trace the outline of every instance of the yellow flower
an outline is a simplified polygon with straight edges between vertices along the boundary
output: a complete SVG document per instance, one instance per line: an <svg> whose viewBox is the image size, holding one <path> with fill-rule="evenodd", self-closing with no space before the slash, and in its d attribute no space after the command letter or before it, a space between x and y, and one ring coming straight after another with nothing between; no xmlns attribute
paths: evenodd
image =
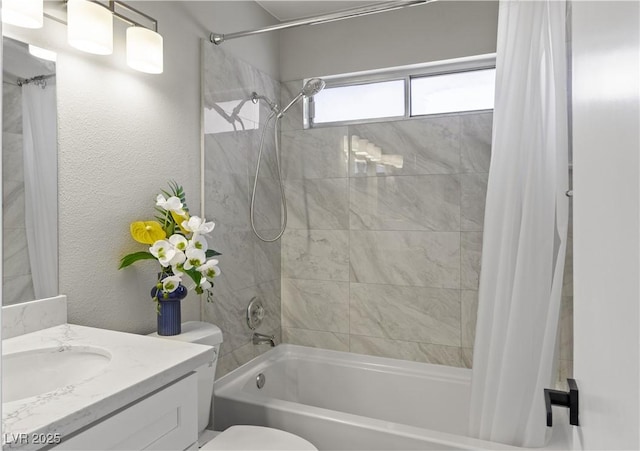
<svg viewBox="0 0 640 451"><path fill-rule="evenodd" d="M185 211L185 215L180 215L172 211L170 212L174 220L184 234L186 235L191 232L182 226L182 223L189 220L189 215Z"/></svg>
<svg viewBox="0 0 640 451"><path fill-rule="evenodd" d="M131 223L130 230L131 234L134 240L140 243L147 244L153 244L157 241L166 238L166 234L158 222L154 221L139 221Z"/></svg>

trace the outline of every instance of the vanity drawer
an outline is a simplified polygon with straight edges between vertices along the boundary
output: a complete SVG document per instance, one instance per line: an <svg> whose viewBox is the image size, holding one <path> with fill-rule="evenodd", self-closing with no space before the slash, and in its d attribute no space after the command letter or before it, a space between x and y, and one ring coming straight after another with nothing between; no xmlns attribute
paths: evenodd
<svg viewBox="0 0 640 451"><path fill-rule="evenodd" d="M63 442L52 449L57 450L170 450L184 450L197 441L197 377L194 372L186 377L168 386L121 411L116 413Z"/></svg>

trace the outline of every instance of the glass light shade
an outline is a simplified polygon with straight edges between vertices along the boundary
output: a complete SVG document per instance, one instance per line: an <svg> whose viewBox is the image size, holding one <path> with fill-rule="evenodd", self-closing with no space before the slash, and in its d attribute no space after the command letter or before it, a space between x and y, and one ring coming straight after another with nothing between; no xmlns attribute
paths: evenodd
<svg viewBox="0 0 640 451"><path fill-rule="evenodd" d="M127 29L126 40L127 64L132 68L139 71L152 74L159 74L163 72L163 39L161 35L149 29L141 27L130 27Z"/></svg>
<svg viewBox="0 0 640 451"><path fill-rule="evenodd" d="M38 58L50 61L56 62L57 58L57 53L50 50L45 49L29 44L28 49L29 47L29 53L34 56Z"/></svg>
<svg viewBox="0 0 640 451"><path fill-rule="evenodd" d="M2 5L2 22L26 28L41 28L43 25L43 0L3 0Z"/></svg>
<svg viewBox="0 0 640 451"><path fill-rule="evenodd" d="M71 46L82 51L94 54L103 55L110 55L113 51L113 17L111 12L101 5L85 0L69 0L67 5L68 37L68 41Z"/></svg>

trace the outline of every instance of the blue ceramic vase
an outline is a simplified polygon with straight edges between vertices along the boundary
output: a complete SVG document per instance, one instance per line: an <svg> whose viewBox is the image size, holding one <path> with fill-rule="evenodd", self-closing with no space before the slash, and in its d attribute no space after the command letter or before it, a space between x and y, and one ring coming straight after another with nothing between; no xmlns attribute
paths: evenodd
<svg viewBox="0 0 640 451"><path fill-rule="evenodd" d="M161 336L171 336L181 334L181 300L187 296L187 288L180 284L176 289L165 297L160 291L158 301L159 305L159 309L157 317L157 333ZM158 294L158 289L154 286L151 291L152 298L155 299Z"/></svg>

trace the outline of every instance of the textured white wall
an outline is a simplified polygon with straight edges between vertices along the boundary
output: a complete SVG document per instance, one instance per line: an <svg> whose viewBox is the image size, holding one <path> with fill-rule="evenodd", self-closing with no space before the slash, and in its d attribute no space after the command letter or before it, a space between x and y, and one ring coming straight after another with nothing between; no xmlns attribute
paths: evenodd
<svg viewBox="0 0 640 451"><path fill-rule="evenodd" d="M130 221L153 217L154 196L172 178L184 185L192 213L200 211L200 39L208 36L209 29L225 31L268 25L275 20L253 2L155 2L141 1L130 4L158 19L160 31L164 38L165 67L163 75L146 75L129 69L125 62L124 26L116 25L114 54L106 58L74 51L64 44L65 26L50 22L44 31L29 33L13 29L12 35L60 49L58 64L59 132L60 291L68 296L69 322L129 332L144 333L155 330L155 314L149 291L155 280L156 264L141 261L137 266L118 272L118 261L123 254L141 249L130 237L128 230ZM227 46L229 51L277 77L277 39L273 38ZM190 294L183 304L184 320L199 319L200 311L198 297ZM215 230L210 243L215 247Z"/></svg>
<svg viewBox="0 0 640 451"><path fill-rule="evenodd" d="M280 39L280 55L281 81L288 81L310 77L345 73L406 65L459 57L496 52L496 44L498 1L448 1L444 0L429 4L337 22L291 29L281 32Z"/></svg>

